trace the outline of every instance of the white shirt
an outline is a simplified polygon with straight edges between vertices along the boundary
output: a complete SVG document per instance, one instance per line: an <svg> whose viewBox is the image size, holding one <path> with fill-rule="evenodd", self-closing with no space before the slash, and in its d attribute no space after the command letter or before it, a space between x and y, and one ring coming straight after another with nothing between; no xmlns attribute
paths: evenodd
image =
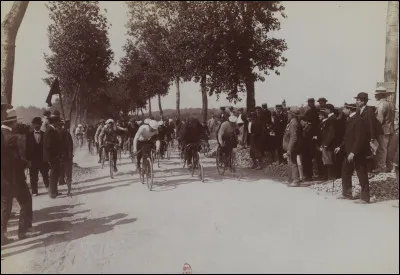
<svg viewBox="0 0 400 275"><path fill-rule="evenodd" d="M41 135L40 129L39 131L34 130L34 136L37 143L38 145L40 143Z"/></svg>
<svg viewBox="0 0 400 275"><path fill-rule="evenodd" d="M357 112L354 112L349 115L350 118L354 116L356 113Z"/></svg>
<svg viewBox="0 0 400 275"><path fill-rule="evenodd" d="M329 113L328 116L328 118L334 115L334 113Z"/></svg>
<svg viewBox="0 0 400 275"><path fill-rule="evenodd" d="M142 125L138 130L138 131L135 136L133 143L134 149L134 151L137 151L137 142L140 141L149 141L153 136L158 134L158 130L152 132L149 125Z"/></svg>
<svg viewBox="0 0 400 275"><path fill-rule="evenodd" d="M248 132L251 133L251 128L252 124L251 120L248 125Z"/></svg>
<svg viewBox="0 0 400 275"><path fill-rule="evenodd" d="M6 129L10 131L11 132L12 132L12 128L9 127L5 125L1 125L1 129Z"/></svg>
<svg viewBox="0 0 400 275"><path fill-rule="evenodd" d="M362 108L361 106L360 114L364 113L363 112L366 107L366 106L365 104Z"/></svg>

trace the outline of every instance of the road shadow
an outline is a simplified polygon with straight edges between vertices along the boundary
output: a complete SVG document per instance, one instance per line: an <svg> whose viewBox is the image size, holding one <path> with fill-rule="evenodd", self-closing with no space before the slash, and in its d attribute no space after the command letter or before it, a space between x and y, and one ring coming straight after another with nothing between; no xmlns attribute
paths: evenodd
<svg viewBox="0 0 400 275"><path fill-rule="evenodd" d="M72 196L76 196L85 195L93 193L97 193L102 192L109 191L109 190L117 188L130 186L131 184L135 182L134 180L130 179L127 179L123 180L112 182L100 184L103 185L107 185L109 186L94 187L97 185L94 185L86 187L86 189L82 190L83 189L79 189L76 191L72 190ZM124 184L122 184L124 182L128 182ZM113 185L116 184L118 185Z"/></svg>
<svg viewBox="0 0 400 275"><path fill-rule="evenodd" d="M3 258L9 257L35 249L45 247L47 250L49 246L81 239L91 235L102 234L112 230L117 226L133 223L138 220L135 218L127 218L129 214L121 213L114 214L107 217L95 218L91 219L86 217L73 220L59 220L61 219L68 218L70 213L57 212L57 207L52 207L52 209L43 209L40 215L44 215L48 212L55 212L58 218L59 219L55 220L44 222L35 227L35 231L40 235L34 237L28 241L16 241L8 245L2 247L2 252L5 251L1 256ZM14 249L20 247L25 247L17 251L5 252L9 249ZM83 211L73 213L74 216ZM65 206L61 206L60 210L65 209Z"/></svg>

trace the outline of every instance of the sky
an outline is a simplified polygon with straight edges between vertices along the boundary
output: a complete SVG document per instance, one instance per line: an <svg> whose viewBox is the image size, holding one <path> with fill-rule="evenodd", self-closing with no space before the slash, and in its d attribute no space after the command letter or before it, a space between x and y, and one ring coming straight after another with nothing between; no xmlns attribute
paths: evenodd
<svg viewBox="0 0 400 275"><path fill-rule="evenodd" d="M283 55L289 59L285 67L280 68L280 77L271 72L264 82L257 82L255 86L256 94L256 105L266 103L270 106L281 103L284 98L289 106L305 104L308 97L326 97L330 103L340 107L345 102L352 102L355 95L360 92L367 92L372 99L377 81L383 81L384 71L387 1L382 1L361 2L283 2L288 18L282 20L281 29L276 36L286 39L289 48ZM31 1L17 35L14 75L13 97L12 104L16 106L32 106L42 107L46 106L45 100L49 89L42 80L46 75L43 54L49 53L47 33L47 27L50 23L45 1ZM123 1L100 1L101 8L107 10L106 15L111 25L109 32L110 41L115 57L115 62L110 68L114 73L119 71L117 63L124 53L122 48L126 41L127 7ZM202 103L199 83L187 82L181 85L181 108L201 107ZM162 99L163 109L176 108L176 87L172 84L169 94ZM222 96L218 102L215 96L209 97L209 108L218 108L222 105L233 105ZM10 8L13 1L1 1L1 21ZM157 98L152 99L152 110L158 110ZM243 100L235 106L244 107L246 100L243 94Z"/></svg>

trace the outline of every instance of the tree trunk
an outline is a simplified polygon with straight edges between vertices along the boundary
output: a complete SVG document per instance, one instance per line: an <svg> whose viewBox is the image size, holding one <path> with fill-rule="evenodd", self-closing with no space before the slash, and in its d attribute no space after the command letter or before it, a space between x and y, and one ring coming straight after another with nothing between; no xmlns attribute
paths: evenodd
<svg viewBox="0 0 400 275"><path fill-rule="evenodd" d="M62 99L62 95L60 91L59 98L61 111L64 121L66 117L65 116L64 108Z"/></svg>
<svg viewBox="0 0 400 275"><path fill-rule="evenodd" d="M10 11L5 17L5 18L1 25L1 95L6 97L7 102L11 105L12 99L13 77L15 57L15 44L17 33L22 21L29 3L29 1L14 1Z"/></svg>
<svg viewBox="0 0 400 275"><path fill-rule="evenodd" d="M246 91L247 95L246 102L246 107L248 112L254 110L255 106L255 88L254 81L250 79L249 79L245 81L246 87Z"/></svg>
<svg viewBox="0 0 400 275"><path fill-rule="evenodd" d="M180 116L180 80L178 76L176 79L176 84L177 88L176 93L176 115L179 120Z"/></svg>
<svg viewBox="0 0 400 275"><path fill-rule="evenodd" d="M203 122L206 123L207 123L208 115L208 102L207 93L206 80L206 76L202 76L201 80L201 84L202 102L202 112Z"/></svg>
<svg viewBox="0 0 400 275"><path fill-rule="evenodd" d="M141 110L142 117L144 118L143 108L139 109Z"/></svg>
<svg viewBox="0 0 400 275"><path fill-rule="evenodd" d="M398 71L398 67L399 35L399 1L388 1L387 15L386 30L386 49L385 58L384 81L387 82L395 82L395 93L391 95L389 99L393 102L394 106L396 106L397 81Z"/></svg>
<svg viewBox="0 0 400 275"><path fill-rule="evenodd" d="M158 96L158 102L160 115L163 119L163 111L161 101L161 97L159 93Z"/></svg>
<svg viewBox="0 0 400 275"><path fill-rule="evenodd" d="M148 102L149 110L149 117L153 116L152 115L151 104L151 99L150 97Z"/></svg>
<svg viewBox="0 0 400 275"><path fill-rule="evenodd" d="M69 120L71 124L72 116L73 108L75 103L79 88L79 86L75 88L74 96L73 96L70 107L69 116Z"/></svg>

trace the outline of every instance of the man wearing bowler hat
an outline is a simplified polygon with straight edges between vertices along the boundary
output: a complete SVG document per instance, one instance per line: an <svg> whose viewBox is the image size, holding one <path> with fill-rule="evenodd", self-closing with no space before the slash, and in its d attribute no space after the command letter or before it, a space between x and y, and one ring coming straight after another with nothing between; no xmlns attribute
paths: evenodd
<svg viewBox="0 0 400 275"><path fill-rule="evenodd" d="M333 150L340 144L336 144L335 135L336 137L336 118L334 114L335 109L332 104L326 104L324 108L320 109L321 128L320 143L320 150L322 153L322 160L324 165L326 168L327 175L323 175L328 179L333 179L334 176L333 164L334 166Z"/></svg>
<svg viewBox="0 0 400 275"><path fill-rule="evenodd" d="M378 173L381 172L389 172L393 169L392 164L388 157L388 147L390 138L394 132L394 116L395 116L393 103L387 101L387 97L394 92L388 92L385 87L378 87L375 92L375 97L378 102L376 110L376 119L380 122L381 128L383 133L379 135L377 139L379 144L376 154L376 158L377 168L374 172Z"/></svg>
<svg viewBox="0 0 400 275"><path fill-rule="evenodd" d="M368 132L368 136L371 141L377 140L378 136L382 134L383 133L381 127L378 127L378 122L376 118L375 113L372 107L371 106L367 106L368 100L369 102L368 94L364 92L361 92L355 97L356 101L356 105L358 109L358 113L359 113L367 128Z"/></svg>
<svg viewBox="0 0 400 275"><path fill-rule="evenodd" d="M335 155L341 151L345 152L345 158L342 164L342 196L338 199L353 199L352 192L352 176L355 169L361 187L361 197L358 203L370 203L370 196L368 176L367 165L367 156L369 152L369 142L367 133L368 131L360 115L356 110L357 108L356 104L349 104L345 103L343 112L345 113L348 118L346 124L345 135L343 141L340 146L335 149Z"/></svg>
<svg viewBox="0 0 400 275"><path fill-rule="evenodd" d="M320 110L324 109L326 107L327 103L328 102L326 98L322 97L323 98L319 98L317 101L319 105Z"/></svg>
<svg viewBox="0 0 400 275"><path fill-rule="evenodd" d="M35 117L32 122L33 131L27 134L26 143L26 157L29 163L29 169L31 188L32 194L38 196L38 175L40 170L45 187L48 188L49 184L49 178L48 173L49 171L48 164L44 162L43 155L43 142L44 132L40 130L42 125L42 121L40 117Z"/></svg>
<svg viewBox="0 0 400 275"><path fill-rule="evenodd" d="M61 140L59 131L60 121L60 117L54 114L49 117L49 126L46 131L44 135L44 147L43 154L45 162L49 163L50 169L50 179L48 191L51 198L56 198L58 194L58 183L60 175L61 150L60 144Z"/></svg>

